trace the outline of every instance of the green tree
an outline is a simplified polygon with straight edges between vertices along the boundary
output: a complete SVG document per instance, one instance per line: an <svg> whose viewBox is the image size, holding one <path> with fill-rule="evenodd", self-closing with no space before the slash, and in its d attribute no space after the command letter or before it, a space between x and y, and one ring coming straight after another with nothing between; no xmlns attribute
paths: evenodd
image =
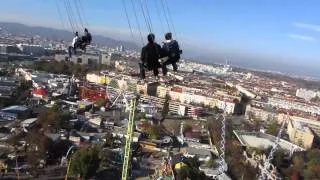
<svg viewBox="0 0 320 180"><path fill-rule="evenodd" d="M63 121L62 119L59 113L60 112L52 111L54 110L49 110L42 113L38 116L38 121L42 128L47 131L50 130L48 131L54 130L56 133L62 126Z"/></svg>
<svg viewBox="0 0 320 180"><path fill-rule="evenodd" d="M104 147L112 147L114 143L115 139L111 133L107 133L106 135L105 133L104 140L105 138Z"/></svg>
<svg viewBox="0 0 320 180"><path fill-rule="evenodd" d="M100 164L99 151L97 147L84 147L86 148L82 148L75 152L72 156L71 166L70 168L72 174L77 175L82 179L88 179L95 175L95 174L98 169Z"/></svg>
<svg viewBox="0 0 320 180"><path fill-rule="evenodd" d="M189 124L185 124L183 128L183 133L192 132L192 126Z"/></svg>
<svg viewBox="0 0 320 180"><path fill-rule="evenodd" d="M305 164L305 161L303 155L295 155L292 160L293 162L293 169L298 172L302 172Z"/></svg>
<svg viewBox="0 0 320 180"><path fill-rule="evenodd" d="M140 112L139 115L139 119L146 119L146 113L144 112Z"/></svg>
<svg viewBox="0 0 320 180"><path fill-rule="evenodd" d="M267 134L270 134L274 136L277 136L280 129L280 126L277 121L271 121L268 125L266 131Z"/></svg>
<svg viewBox="0 0 320 180"><path fill-rule="evenodd" d="M105 106L107 101L105 100L107 99L100 99L96 101L95 104L99 107Z"/></svg>
<svg viewBox="0 0 320 180"><path fill-rule="evenodd" d="M27 139L28 148L27 149L27 159L28 163L34 167L35 167L39 164L39 160L44 159L45 161L46 157L46 154L48 151L53 142L46 136L41 132L40 133L36 131L33 131L28 134Z"/></svg>
<svg viewBox="0 0 320 180"><path fill-rule="evenodd" d="M146 127L144 132L151 138L154 139L159 139L161 134L161 126L159 125L151 125L153 126Z"/></svg>
<svg viewBox="0 0 320 180"><path fill-rule="evenodd" d="M285 165L284 159L285 153L285 151L281 149L280 149L276 151L274 155L273 164L280 169L281 167Z"/></svg>

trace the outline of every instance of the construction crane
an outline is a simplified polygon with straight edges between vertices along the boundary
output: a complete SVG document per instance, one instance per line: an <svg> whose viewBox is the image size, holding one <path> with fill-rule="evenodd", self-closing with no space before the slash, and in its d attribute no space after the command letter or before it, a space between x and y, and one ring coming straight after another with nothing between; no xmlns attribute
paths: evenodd
<svg viewBox="0 0 320 180"><path fill-rule="evenodd" d="M134 97L130 102L130 107L128 124L126 138L125 150L124 157L123 165L122 170L122 174L121 179L123 180L127 180L128 178L128 174L129 164L131 157L132 150L131 148L133 136L134 128L134 123L136 104L136 100Z"/></svg>

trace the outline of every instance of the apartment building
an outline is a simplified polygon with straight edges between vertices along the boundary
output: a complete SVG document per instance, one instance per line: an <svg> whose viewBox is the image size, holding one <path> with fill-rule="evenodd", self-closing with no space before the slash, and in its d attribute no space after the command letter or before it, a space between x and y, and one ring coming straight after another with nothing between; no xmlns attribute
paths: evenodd
<svg viewBox="0 0 320 180"><path fill-rule="evenodd" d="M307 149L311 148L313 144L315 136L311 129L310 129L306 123L290 120L289 119L288 125L287 132L289 136L290 141L294 143Z"/></svg>

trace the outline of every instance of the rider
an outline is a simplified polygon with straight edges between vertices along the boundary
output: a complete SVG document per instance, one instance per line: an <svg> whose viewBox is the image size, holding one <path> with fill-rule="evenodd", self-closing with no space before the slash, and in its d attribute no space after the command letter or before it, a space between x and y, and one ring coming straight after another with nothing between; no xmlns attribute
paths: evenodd
<svg viewBox="0 0 320 180"><path fill-rule="evenodd" d="M175 72L177 72L178 67L176 63L179 61L180 57L180 55L182 52L180 49L178 42L176 40L172 40L172 34L173 33L169 32L165 34L165 38L166 40L164 43L162 48L165 53L166 57L161 59L163 60L161 61L163 74L164 76L167 75L168 70L167 69L167 65L172 64L174 73Z"/></svg>
<svg viewBox="0 0 320 180"><path fill-rule="evenodd" d="M92 40L92 37L90 33L89 33L87 28L85 28L84 31L84 36L83 36L80 38L78 40L75 44L75 49L78 48L83 49L81 50L85 50L86 46L90 44L91 44Z"/></svg>
<svg viewBox="0 0 320 180"><path fill-rule="evenodd" d="M140 68L140 72L141 78L143 81L145 78L145 69L150 70L148 71L153 70L153 73L157 80L159 79L158 75L159 75L158 67L159 69L161 66L159 62L161 47L160 45L155 42L155 35L151 33L147 36L148 42L148 44L142 48L141 55L141 63L139 63Z"/></svg>
<svg viewBox="0 0 320 180"><path fill-rule="evenodd" d="M72 55L72 49L75 53L76 51L75 43L76 45L76 43L79 39L78 32L75 32L75 37L73 38L71 46L69 46L68 53L69 51L69 55L70 59Z"/></svg>

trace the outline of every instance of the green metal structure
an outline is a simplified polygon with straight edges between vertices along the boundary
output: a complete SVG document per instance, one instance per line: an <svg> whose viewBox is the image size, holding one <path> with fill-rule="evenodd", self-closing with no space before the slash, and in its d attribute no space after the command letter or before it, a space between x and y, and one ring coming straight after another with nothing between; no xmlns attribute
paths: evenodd
<svg viewBox="0 0 320 180"><path fill-rule="evenodd" d="M125 148L124 158L122 170L122 180L128 180L128 173L129 165L131 157L131 153L132 151L131 146L133 137L134 127L134 123L136 104L136 100L135 98L130 101L130 107L128 124L127 131L126 141Z"/></svg>

